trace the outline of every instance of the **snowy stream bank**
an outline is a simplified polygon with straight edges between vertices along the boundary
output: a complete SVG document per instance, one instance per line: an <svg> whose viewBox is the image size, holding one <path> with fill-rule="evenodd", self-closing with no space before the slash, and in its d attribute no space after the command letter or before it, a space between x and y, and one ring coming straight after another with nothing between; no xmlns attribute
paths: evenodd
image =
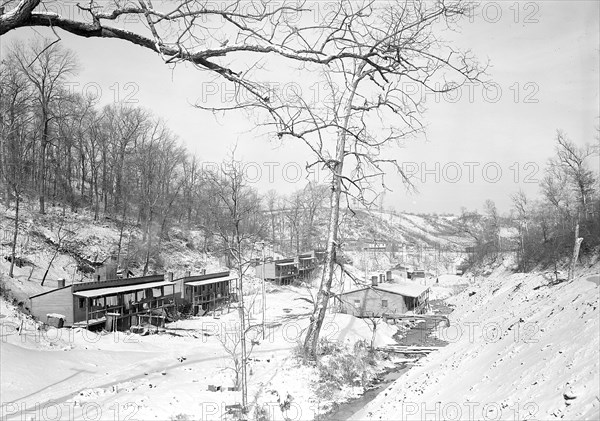
<svg viewBox="0 0 600 421"><path fill-rule="evenodd" d="M409 363L401 362L396 364L394 368L386 370L380 377L375 387L366 391L363 395L356 399L341 404L333 411L320 418L324 421L344 421L351 418L358 411L381 394L387 395L386 389L412 367L414 363ZM435 332L440 322L436 321L430 321L419 323L408 330L395 336L396 342L401 345L412 346L436 346L441 347L447 345L448 343L439 339L431 334ZM431 304L435 314L446 315L452 313L452 307L448 305L442 300L434 300Z"/></svg>

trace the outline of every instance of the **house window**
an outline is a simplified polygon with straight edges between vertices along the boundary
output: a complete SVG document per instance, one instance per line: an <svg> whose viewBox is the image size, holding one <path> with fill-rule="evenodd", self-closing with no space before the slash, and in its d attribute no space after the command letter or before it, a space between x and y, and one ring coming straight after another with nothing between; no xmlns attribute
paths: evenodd
<svg viewBox="0 0 600 421"><path fill-rule="evenodd" d="M80 309L84 308L85 304L85 298L81 297L78 300L78 308Z"/></svg>
<svg viewBox="0 0 600 421"><path fill-rule="evenodd" d="M359 308L360 306L360 300L354 300L354 304L355 308Z"/></svg>
<svg viewBox="0 0 600 421"><path fill-rule="evenodd" d="M382 300L381 304L382 308L388 308L388 300Z"/></svg>

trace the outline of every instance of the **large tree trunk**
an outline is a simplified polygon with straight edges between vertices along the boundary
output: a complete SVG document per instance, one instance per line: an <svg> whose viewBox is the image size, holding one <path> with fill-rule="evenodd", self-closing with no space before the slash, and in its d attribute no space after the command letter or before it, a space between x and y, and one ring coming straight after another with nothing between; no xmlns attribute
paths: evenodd
<svg viewBox="0 0 600 421"><path fill-rule="evenodd" d="M244 411L247 411L248 404L247 387L247 356L246 329L246 317L244 305L243 276L242 248L239 232L239 227L236 226L237 261L237 268L239 276L239 305L240 327L241 333L240 337L242 350L241 363L242 400L242 407Z"/></svg>
<svg viewBox="0 0 600 421"><path fill-rule="evenodd" d="M126 208L127 207L123 206L123 211L121 217L120 224L119 237L117 255L117 265L119 265L122 247L122 242L125 224Z"/></svg>
<svg viewBox="0 0 600 421"><path fill-rule="evenodd" d="M42 110L43 127L40 154L40 167L39 194L39 213L44 215L45 211L45 205L46 169L46 153L48 142L48 118L46 110Z"/></svg>
<svg viewBox="0 0 600 421"><path fill-rule="evenodd" d="M337 238L339 218L339 208L341 193L341 178L333 176L330 199L329 232L328 236L325 265L320 287L318 294L314 312L311 316L304 343L304 350L307 356L311 359L316 359L316 354L320 332L326 313L335 265L336 257ZM334 168L340 168L336 172L341 170L342 162L337 162Z"/></svg>
<svg viewBox="0 0 600 421"><path fill-rule="evenodd" d="M347 102L344 108L344 114L341 127L338 132L338 137L336 147L336 161L329 163L329 168L332 174L330 201L329 227L325 262L323 274L313 313L311 316L304 343L304 353L311 361L316 359L319 336L326 314L336 261L336 255L338 236L341 191L342 187L341 178L343 170L347 133L354 97L361 78L361 74L366 64L362 63L356 71Z"/></svg>

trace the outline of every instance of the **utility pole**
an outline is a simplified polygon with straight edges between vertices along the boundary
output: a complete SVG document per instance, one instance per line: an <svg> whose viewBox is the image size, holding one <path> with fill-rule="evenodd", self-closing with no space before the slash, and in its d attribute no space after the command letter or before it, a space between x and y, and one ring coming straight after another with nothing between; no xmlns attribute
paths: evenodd
<svg viewBox="0 0 600 421"><path fill-rule="evenodd" d="M266 297L265 274L265 267L266 263L265 252L265 244L263 241L262 246L262 262L263 260L262 269L262 335L263 341L265 338L265 323L266 303Z"/></svg>
<svg viewBox="0 0 600 421"><path fill-rule="evenodd" d="M266 322L265 324L266 302L266 294L265 271L266 260L265 249L266 245L265 241L260 241L255 243L261 247L261 259L262 263L261 266L262 288L262 339L265 340L265 328Z"/></svg>

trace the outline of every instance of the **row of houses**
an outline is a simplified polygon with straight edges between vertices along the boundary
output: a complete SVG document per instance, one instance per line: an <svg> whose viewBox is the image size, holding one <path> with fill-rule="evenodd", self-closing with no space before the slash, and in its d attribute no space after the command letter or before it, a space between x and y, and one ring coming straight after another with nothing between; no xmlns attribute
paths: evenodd
<svg viewBox="0 0 600 421"><path fill-rule="evenodd" d="M56 289L39 294L30 297L30 313L38 319L45 322L50 317L62 319L61 326L67 326L114 330L124 330L136 325L146 323L162 326L180 303L189 305L193 314L200 315L236 300L236 277L227 272L188 276L173 280L172 273L139 277L80 283L65 285L62 280Z"/></svg>
<svg viewBox="0 0 600 421"><path fill-rule="evenodd" d="M130 277L131 273L124 274L117 271L116 260L112 259L95 270L94 281L67 285L64 280L60 280L56 289L35 295L30 297L30 313L39 320L46 322L51 318L59 320L56 325L112 330L124 330L136 325L147 323L160 326L174 313L177 306L188 305L193 315L200 315L237 300L237 277L227 272L193 275L187 274L183 278L173 279L172 273L139 277ZM308 278L324 254L318 250L298 255L294 258L270 260L256 266L256 275L262 278L280 284L286 284L298 279Z"/></svg>
<svg viewBox="0 0 600 421"><path fill-rule="evenodd" d="M37 319L46 322L51 317L61 321L60 326L71 327L82 327L90 329L123 330L145 323L161 326L174 314L177 306L188 305L192 314L199 315L237 301L237 276L226 271L216 273L193 275L187 274L183 278L173 279L172 273L140 277L122 278L65 285L64 279L60 281L56 289L39 294L30 297L30 311ZM427 311L429 288L413 282L394 282L391 271L371 274L370 285L335 295L338 311L361 317L380 316L390 316L412 312L419 314ZM256 274L264 279L281 284L290 283L296 279L308 277L317 266L320 259L318 252L303 253L295 258L272 260L256 266Z"/></svg>
<svg viewBox="0 0 600 421"><path fill-rule="evenodd" d="M294 281L308 279L312 273L322 261L324 257L324 252L317 250L300 254L295 257L276 259L269 259L264 262L256 262L255 271L256 276L267 281L273 282L279 285L283 285L290 284Z"/></svg>

